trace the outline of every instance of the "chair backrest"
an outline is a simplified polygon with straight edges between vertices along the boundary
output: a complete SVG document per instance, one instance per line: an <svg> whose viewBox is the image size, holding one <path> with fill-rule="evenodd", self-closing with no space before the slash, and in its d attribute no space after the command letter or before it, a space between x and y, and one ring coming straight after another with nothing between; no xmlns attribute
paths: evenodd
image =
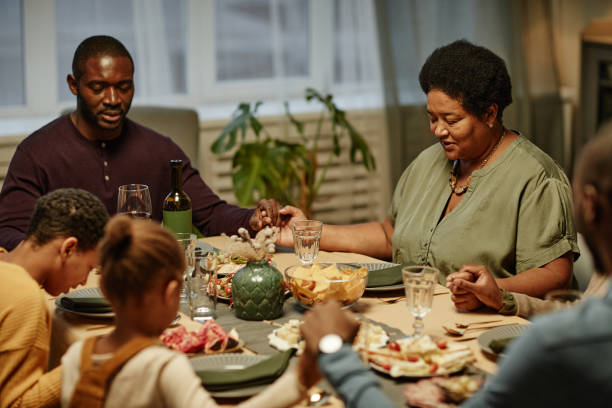
<svg viewBox="0 0 612 408"><path fill-rule="evenodd" d="M197 112L193 109L185 108L176 108L156 106L132 106L128 114L130 119L142 125L152 129L163 135L171 138L185 153L191 161L192 166L197 168L199 165L198 159L199 145L199 121ZM62 115L72 112L74 108L62 110Z"/></svg>
<svg viewBox="0 0 612 408"><path fill-rule="evenodd" d="M199 121L197 112L195 110L186 108L176 108L152 106L132 106L127 116L132 120L142 125L150 128L163 135L170 137L185 153L190 158L193 167L198 167L199 134Z"/></svg>

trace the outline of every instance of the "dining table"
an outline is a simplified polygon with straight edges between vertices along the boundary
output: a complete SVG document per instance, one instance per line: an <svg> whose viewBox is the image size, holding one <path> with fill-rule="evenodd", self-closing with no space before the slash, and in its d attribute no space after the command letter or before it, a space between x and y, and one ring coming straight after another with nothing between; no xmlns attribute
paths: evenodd
<svg viewBox="0 0 612 408"><path fill-rule="evenodd" d="M424 333L438 339L445 339L450 342L458 341L467 346L473 351L475 357L474 368L486 374L494 374L497 369L497 361L482 350L477 341L478 336L486 330L472 329L463 336L457 337L447 334L442 326L453 326L457 322L468 323L496 320L496 325L505 324L525 325L530 322L517 316L498 315L495 311L484 308L474 311L459 311L454 307L449 289L439 284L435 287L432 309L424 318ZM367 290L364 294L351 308L357 317L382 326L389 333L391 338L397 339L412 333L413 318L406 304L402 285L398 285L392 290ZM85 338L110 332L113 328L112 319L99 319L84 317L56 308L56 299L47 295L49 308L52 316L52 328L50 350L49 369L60 364L61 357L72 343ZM285 302L283 316L272 322L252 322L242 321L234 315L229 304L219 302L217 306L217 322L228 331L232 328L236 328L247 352L259 354L272 354L276 351L268 344L266 333L270 333L277 326L286 322L290 319L298 319L306 311L298 305L294 299L288 298ZM352 263L377 263L382 261L362 254L320 251L315 262ZM402 392L406 382L414 379L394 379L380 373L379 378L383 391L399 406L405 406L405 401ZM278 248L277 252L273 254L271 262L281 272L289 267L301 263L290 248ZM217 236L200 239L201 244L224 250L229 241L229 236ZM195 330L201 324L189 319L188 311L183 312L179 322L189 330ZM97 287L99 283L99 274L91 273L84 287ZM342 406L341 400L332 397L330 406ZM239 401L233 400L222 400L218 402L232 406ZM317 389L325 389L330 386L318 384Z"/></svg>

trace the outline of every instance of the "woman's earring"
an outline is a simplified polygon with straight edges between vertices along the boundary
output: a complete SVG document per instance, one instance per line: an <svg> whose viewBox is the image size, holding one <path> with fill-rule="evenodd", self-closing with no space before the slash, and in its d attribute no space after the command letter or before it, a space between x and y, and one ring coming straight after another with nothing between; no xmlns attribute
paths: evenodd
<svg viewBox="0 0 612 408"><path fill-rule="evenodd" d="M489 123L488 125L490 129L491 128L493 127L493 123Z"/></svg>

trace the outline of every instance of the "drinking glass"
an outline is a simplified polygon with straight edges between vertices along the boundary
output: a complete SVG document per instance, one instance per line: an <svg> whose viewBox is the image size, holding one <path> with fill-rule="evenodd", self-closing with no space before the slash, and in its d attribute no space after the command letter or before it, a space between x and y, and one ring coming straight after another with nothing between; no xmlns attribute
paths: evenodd
<svg viewBox="0 0 612 408"><path fill-rule="evenodd" d="M190 251L194 251L196 248L197 238L196 234L190 233L176 233L177 240L183 249L185 254L185 258L186 266L188 262L187 256ZM181 288L180 295L180 308L183 313L188 314L190 306L189 299L189 287L190 283L188 277L187 266L183 275L183 284Z"/></svg>
<svg viewBox="0 0 612 408"><path fill-rule="evenodd" d="M545 296L545 299L548 300L555 301L563 303L573 303L582 300L582 292L577 290L569 289L559 289L548 292Z"/></svg>
<svg viewBox="0 0 612 408"><path fill-rule="evenodd" d="M217 265L217 255L213 252L203 252L200 250L196 249L191 251L187 251L187 267L189 279L189 289L190 315L193 320L200 322L215 318L216 305L217 301L217 273L216 269ZM209 287L215 289L209 291Z"/></svg>
<svg viewBox="0 0 612 408"><path fill-rule="evenodd" d="M151 219L152 208L149 187L143 184L128 184L126 185L119 186L118 192L117 213L127 215L134 218L145 219Z"/></svg>
<svg viewBox="0 0 612 408"><path fill-rule="evenodd" d="M402 275L404 279L412 277L417 278L423 278L434 282L434 288L438 280L440 273L438 269L434 267L421 265L414 265L402 268Z"/></svg>
<svg viewBox="0 0 612 408"><path fill-rule="evenodd" d="M321 221L313 220L296 220L291 223L291 227L293 235L295 253L302 263L304 265L312 264L318 255L321 232L323 223Z"/></svg>
<svg viewBox="0 0 612 408"><path fill-rule="evenodd" d="M414 317L414 321L413 325L414 331L412 337L418 337L422 336L422 330L424 326L423 319L432 309L433 297L435 284L432 280L422 277L409 277L404 279L404 284L406 296L406 300L408 308Z"/></svg>

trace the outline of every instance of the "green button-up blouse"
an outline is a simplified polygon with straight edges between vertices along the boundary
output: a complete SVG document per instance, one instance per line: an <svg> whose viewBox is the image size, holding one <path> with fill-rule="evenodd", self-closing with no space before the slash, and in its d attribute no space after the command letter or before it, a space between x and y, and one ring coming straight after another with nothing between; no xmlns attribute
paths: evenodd
<svg viewBox="0 0 612 408"><path fill-rule="evenodd" d="M435 266L441 270L441 281L449 274L458 270L465 264L483 264L498 278L508 277L529 269L542 266L570 251L579 256L576 233L572 217L571 187L568 178L555 161L524 137L520 136L490 165L472 172L470 185L462 200L452 212L441 218L451 192L448 182L452 166L439 144L430 147L421 153L404 172L395 189L389 213L394 228L393 241L393 260L398 263L412 262Z"/></svg>

